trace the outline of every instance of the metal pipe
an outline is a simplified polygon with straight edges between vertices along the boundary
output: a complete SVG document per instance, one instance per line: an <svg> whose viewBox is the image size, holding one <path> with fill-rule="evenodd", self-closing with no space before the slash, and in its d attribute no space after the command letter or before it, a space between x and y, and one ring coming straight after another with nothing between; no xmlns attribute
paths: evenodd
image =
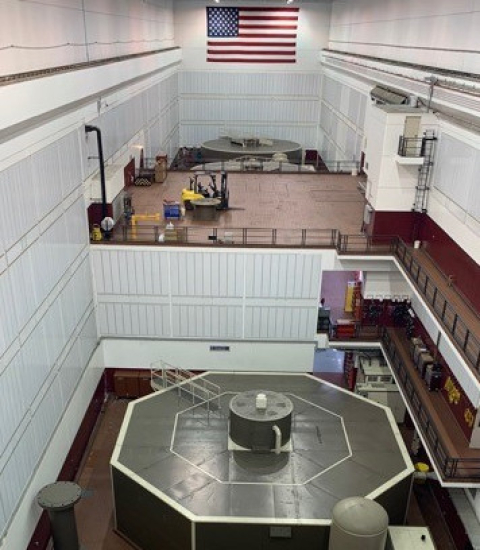
<svg viewBox="0 0 480 550"><path fill-rule="evenodd" d="M275 454L280 454L281 448L282 433L280 429L277 425L273 425L272 428L275 434Z"/></svg>
<svg viewBox="0 0 480 550"><path fill-rule="evenodd" d="M102 198L102 220L107 217L106 187L103 150L102 141L101 130L97 126L89 125L85 125L85 129L86 133L95 132L97 136L97 143L99 163L100 173L101 192Z"/></svg>

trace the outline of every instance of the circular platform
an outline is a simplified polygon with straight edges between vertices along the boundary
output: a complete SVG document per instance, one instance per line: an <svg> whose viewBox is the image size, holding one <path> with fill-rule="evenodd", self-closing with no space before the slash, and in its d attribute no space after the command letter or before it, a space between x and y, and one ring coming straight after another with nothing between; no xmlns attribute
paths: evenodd
<svg viewBox="0 0 480 550"><path fill-rule="evenodd" d="M276 392L261 390L252 390L238 394L230 402L230 436L234 443L242 447L256 451L267 451L275 448L275 437L274 426L279 427L281 434L281 445L284 446L290 439L293 404L291 400L283 394ZM266 399L266 407L259 409L256 405L257 394L263 394Z"/></svg>
<svg viewBox="0 0 480 550"><path fill-rule="evenodd" d="M158 547L203 550L215 550L269 547L271 537L285 535L281 548L291 550L327 550L332 511L336 503L348 497L359 496L378 501L387 511L392 524L403 524L414 470L390 410L308 375L236 373L206 373L185 384L145 397L130 404L111 460L117 530L143 550ZM238 404L244 392L258 392L258 387L282 394L292 403L291 451L278 453L238 450L229 448L230 402ZM207 401L201 399L196 388L202 378L220 387L220 395Z"/></svg>
<svg viewBox="0 0 480 550"><path fill-rule="evenodd" d="M235 159L243 157L270 158L275 154L282 153L286 155L289 162L300 163L302 159L302 149L300 144L292 141L275 139L269 140L272 145L249 145L243 146L239 144L232 143L228 138L221 138L204 142L201 147L202 161L209 162L219 160Z"/></svg>

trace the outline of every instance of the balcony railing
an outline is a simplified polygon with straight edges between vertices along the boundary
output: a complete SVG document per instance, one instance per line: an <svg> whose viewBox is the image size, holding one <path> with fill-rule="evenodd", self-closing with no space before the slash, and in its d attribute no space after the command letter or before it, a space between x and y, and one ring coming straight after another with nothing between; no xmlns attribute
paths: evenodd
<svg viewBox="0 0 480 550"><path fill-rule="evenodd" d="M402 157L419 158L424 156L425 140L424 138L409 138L402 136L399 137L398 155Z"/></svg>
<svg viewBox="0 0 480 550"><path fill-rule="evenodd" d="M419 425L420 430L425 440L437 466L443 478L448 481L480 478L480 459L454 456L447 451L448 447L442 439L430 414L416 390L404 361L400 353L385 327L382 334L382 343L387 356L403 389L404 394L410 406Z"/></svg>
<svg viewBox="0 0 480 550"><path fill-rule="evenodd" d="M178 226L173 229L157 225L130 225L124 224L115 230L109 240L101 243L109 242L113 244L127 243L134 244L151 244L201 246L278 247L294 247L335 248L338 239L336 230L326 229L287 229L265 228L228 228L197 226Z"/></svg>
<svg viewBox="0 0 480 550"><path fill-rule="evenodd" d="M170 170L190 170L195 167L198 170L218 170L230 172L267 172L296 173L301 172L349 174L360 171L360 162L353 160L307 162L303 164L297 161L276 161L271 158L247 156L236 159L211 159L206 160L192 155L176 159L170 167Z"/></svg>
<svg viewBox="0 0 480 550"><path fill-rule="evenodd" d="M466 323L455 310L444 295L415 258L412 249L407 246L401 239L397 239L395 255L414 282L416 286L426 301L431 307L447 332L451 337L468 362L476 372L480 372L480 341L471 331Z"/></svg>

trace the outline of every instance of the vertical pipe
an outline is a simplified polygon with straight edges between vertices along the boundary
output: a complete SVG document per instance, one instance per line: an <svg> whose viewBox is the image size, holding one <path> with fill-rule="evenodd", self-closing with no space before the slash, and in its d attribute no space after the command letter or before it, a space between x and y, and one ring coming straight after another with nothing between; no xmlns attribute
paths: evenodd
<svg viewBox="0 0 480 550"><path fill-rule="evenodd" d="M106 190L106 185L104 165L104 159L102 141L101 131L98 127L91 125L85 125L85 129L86 133L95 132L97 137L97 143L99 163L100 175L101 190L102 200L102 220L107 217Z"/></svg>
<svg viewBox="0 0 480 550"><path fill-rule="evenodd" d="M281 446L282 434L280 429L277 425L273 425L272 428L275 434L275 454L280 454Z"/></svg>

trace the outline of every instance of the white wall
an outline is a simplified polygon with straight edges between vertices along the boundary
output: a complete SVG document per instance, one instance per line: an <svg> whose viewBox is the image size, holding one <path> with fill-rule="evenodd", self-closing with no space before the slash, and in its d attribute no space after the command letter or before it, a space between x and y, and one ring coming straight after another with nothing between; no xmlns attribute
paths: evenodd
<svg viewBox="0 0 480 550"><path fill-rule="evenodd" d="M480 61L477 53L480 48L480 36L477 31L480 23L480 2L476 0L460 0L453 2L449 0L438 0L434 2L409 0L386 2L382 0L333 0L329 47L338 50L439 67L452 68L460 71L480 73Z"/></svg>
<svg viewBox="0 0 480 550"><path fill-rule="evenodd" d="M0 329L0 462L0 536L4 534L7 546L15 549L24 547L31 533L25 529L25 517L14 519L22 524L22 545L9 529L10 523L40 465L51 456L50 440L61 423L69 402L75 392L97 343L97 336L90 269L88 232L86 224L82 181L81 130L66 127L61 136L55 134L40 147L34 143L35 133L23 135L23 143L30 142L30 147L17 152L23 159L10 165L4 156L0 162L0 192L3 199L0 205L0 306L3 314ZM30 500L27 507L33 518L38 518L40 511L32 508ZM50 482L52 478L39 476L38 484ZM83 394L83 405L87 405L91 395ZM12 153L15 143L7 149Z"/></svg>
<svg viewBox="0 0 480 550"><path fill-rule="evenodd" d="M476 262L480 264L480 187L478 183L478 175L480 171L480 137L478 133L457 126L443 119L440 123L439 139L436 146L435 161L433 177L433 187L430 193L428 207L430 217L444 229Z"/></svg>
<svg viewBox="0 0 480 550"><path fill-rule="evenodd" d="M404 300L411 297L411 290L404 277L399 271L389 272L379 272L369 271L364 273L364 278L363 295L365 298L388 299Z"/></svg>
<svg viewBox="0 0 480 550"><path fill-rule="evenodd" d="M85 190L84 179L99 166L87 156L96 156L96 141L86 137L84 126L86 122L102 125L107 162L127 162L138 139L147 151L163 148L172 153L178 145L178 121L176 71L178 53L170 52L95 69L90 69L4 86L0 94L10 108L1 110L0 171L0 304L3 313L0 325L0 537L2 548L16 550L26 546L42 510L34 502L35 495L42 486L56 479L101 374L102 357L87 365L98 342L90 261L90 251L84 194L90 195L90 187Z"/></svg>
<svg viewBox="0 0 480 550"><path fill-rule="evenodd" d="M175 2L175 32L176 44L182 47L183 62L180 77L180 116L181 122L180 141L183 145L192 146L230 132L297 141L305 148L316 148L319 111L320 82L318 52L327 44L330 13L330 4L326 2L304 2L300 5L297 62L284 67L278 64L227 64L206 62L206 2L183 1ZM228 5L244 5L249 2L235 2Z"/></svg>
<svg viewBox="0 0 480 550"><path fill-rule="evenodd" d="M135 53L173 46L173 25L172 0L151 0L147 2L140 0L45 0L41 3L16 0L1 0L0 5L0 35L1 39L0 58L0 75L10 74L122 55Z"/></svg>
<svg viewBox="0 0 480 550"><path fill-rule="evenodd" d="M399 137L403 135L406 116L416 116L421 117L419 136L422 136L426 130L437 131L437 118L432 114L425 113L418 109L412 109L403 113L388 112L385 107L369 104L367 108L367 119L365 131L365 154L366 170L368 177L366 198L375 209L385 211L410 211L415 203L416 189L418 182L418 165L409 166L398 162L397 158Z"/></svg>
<svg viewBox="0 0 480 550"><path fill-rule="evenodd" d="M97 292L100 335L110 337L192 338L204 339L237 340L311 341L315 333L322 260L321 252L271 250L267 251L184 249L142 247L97 246L92 250L94 282Z"/></svg>
<svg viewBox="0 0 480 550"><path fill-rule="evenodd" d="M105 366L120 368L150 368L152 363L162 360L172 365L190 370L245 371L252 372L259 371L282 372L311 372L313 368L315 342L290 342L286 343L278 342L220 341L221 345L229 347L229 351L211 351L210 346L215 345L215 341L156 340L134 339L116 339L104 338L101 343L101 347L105 360Z"/></svg>
<svg viewBox="0 0 480 550"><path fill-rule="evenodd" d="M319 142L317 148L324 162L339 161L359 161L363 147L363 140L366 110L366 106L369 101L369 93L371 86L324 67L322 80L321 111L319 130Z"/></svg>

